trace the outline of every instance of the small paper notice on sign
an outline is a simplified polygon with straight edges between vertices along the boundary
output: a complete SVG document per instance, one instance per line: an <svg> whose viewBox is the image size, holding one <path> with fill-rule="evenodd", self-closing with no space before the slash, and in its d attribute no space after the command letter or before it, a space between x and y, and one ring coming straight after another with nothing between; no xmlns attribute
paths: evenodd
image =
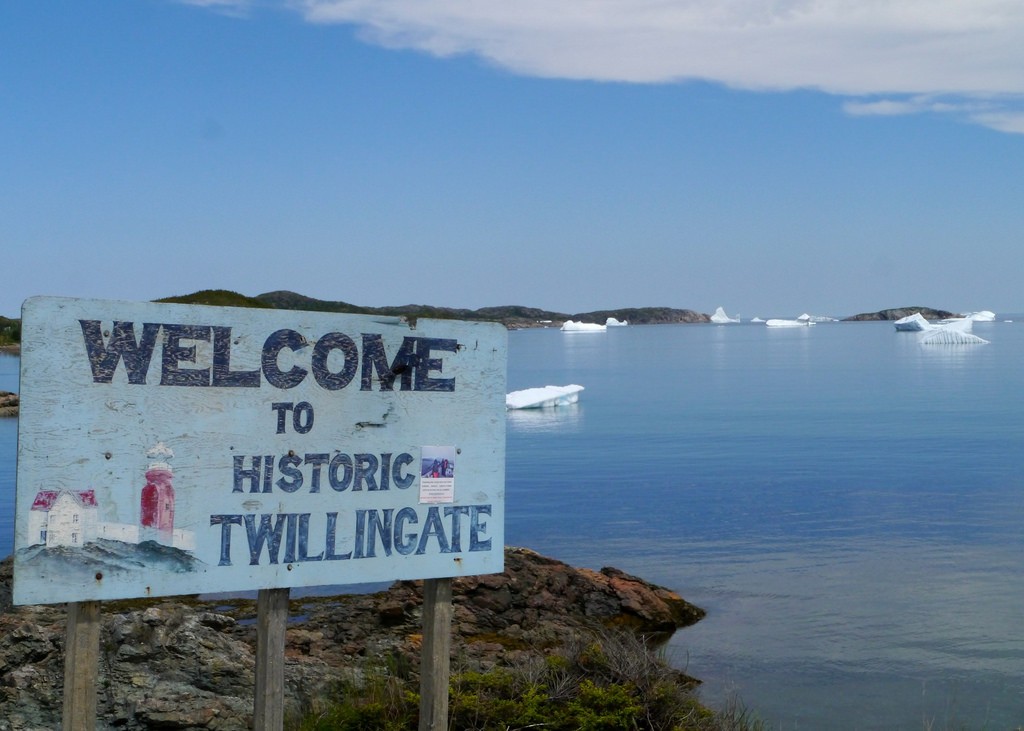
<svg viewBox="0 0 1024 731"><path fill-rule="evenodd" d="M453 446L423 446L421 453L421 473L419 499L420 504L438 504L454 502L454 488L455 460L457 449Z"/></svg>

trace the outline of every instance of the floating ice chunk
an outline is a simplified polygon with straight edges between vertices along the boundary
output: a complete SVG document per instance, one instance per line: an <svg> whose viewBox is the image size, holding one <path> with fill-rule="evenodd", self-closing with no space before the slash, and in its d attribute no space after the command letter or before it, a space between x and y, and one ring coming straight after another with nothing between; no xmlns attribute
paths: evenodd
<svg viewBox="0 0 1024 731"><path fill-rule="evenodd" d="M925 330L919 341L922 344L986 344L990 342L972 334L973 320L969 318L953 318L941 321L936 325L932 325L929 329Z"/></svg>
<svg viewBox="0 0 1024 731"><path fill-rule="evenodd" d="M756 316L752 318L751 318L750 322L753 323L761 323L766 322L761 318Z"/></svg>
<svg viewBox="0 0 1024 731"><path fill-rule="evenodd" d="M506 395L506 409L521 409L542 408L572 404L578 402L579 394L585 388L581 385L572 384L565 386L549 386L533 388L511 392Z"/></svg>
<svg viewBox="0 0 1024 731"><path fill-rule="evenodd" d="M984 310L982 311L968 313L966 317L976 322L990 322L995 321L996 317L995 312Z"/></svg>
<svg viewBox="0 0 1024 731"><path fill-rule="evenodd" d="M767 327L774 328L784 328L805 327L810 326L815 324L813 320L804 320L770 319L765 322Z"/></svg>
<svg viewBox="0 0 1024 731"><path fill-rule="evenodd" d="M915 313L899 319L894 322L895 329L898 331L924 331L932 329L937 326L930 323L919 313Z"/></svg>
<svg viewBox="0 0 1024 731"><path fill-rule="evenodd" d="M936 327L924 332L921 336L919 342L923 344L931 345L935 344L944 345L978 344L987 344L989 341L979 337L961 328L940 326Z"/></svg>
<svg viewBox="0 0 1024 731"><path fill-rule="evenodd" d="M606 327L615 327L628 326L628 320L620 321L613 317L608 317L605 324Z"/></svg>
<svg viewBox="0 0 1024 731"><path fill-rule="evenodd" d="M971 332L973 328L973 320L969 318L966 317L962 318L950 318L939 321L937 328L942 328L952 330L958 330L964 332Z"/></svg>
<svg viewBox="0 0 1024 731"><path fill-rule="evenodd" d="M736 323L740 322L740 318L731 318L727 315L722 307L718 307L713 315L710 316L711 322L717 324Z"/></svg>
<svg viewBox="0 0 1024 731"><path fill-rule="evenodd" d="M560 329L565 332L602 332L606 330L606 325L590 323L578 322L568 320L564 322Z"/></svg>

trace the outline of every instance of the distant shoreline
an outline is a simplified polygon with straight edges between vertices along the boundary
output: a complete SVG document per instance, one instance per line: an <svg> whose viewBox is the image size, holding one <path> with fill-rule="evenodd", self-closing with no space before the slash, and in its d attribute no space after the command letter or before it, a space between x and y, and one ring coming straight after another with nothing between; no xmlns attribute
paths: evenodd
<svg viewBox="0 0 1024 731"><path fill-rule="evenodd" d="M633 325L713 323L711 315L693 310L661 306L608 309L575 313L566 313L519 305L492 306L472 309L410 304L398 306L366 307L342 301L322 300L290 291L280 290L251 297L230 290L214 289L153 300L159 303L170 303L335 313L342 314L375 315L404 318L413 325L420 318L496 322L510 330L559 327L567 321L601 325L611 318ZM836 319L843 321L893 321L917 312L930 321L964 316L949 311L920 306L905 306L861 313ZM20 320L0 317L0 331L16 326L20 329ZM19 343L0 347L0 353L20 354ZM18 336L12 331L8 340Z"/></svg>

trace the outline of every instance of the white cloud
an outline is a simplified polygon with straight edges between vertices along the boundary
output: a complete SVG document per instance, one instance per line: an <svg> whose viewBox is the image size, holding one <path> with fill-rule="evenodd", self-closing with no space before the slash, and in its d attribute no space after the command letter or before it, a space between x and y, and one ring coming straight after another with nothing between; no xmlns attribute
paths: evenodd
<svg viewBox="0 0 1024 731"><path fill-rule="evenodd" d="M873 101L849 101L843 104L844 111L853 116L895 116L920 113L923 109L918 105L908 101L886 99Z"/></svg>
<svg viewBox="0 0 1024 731"><path fill-rule="evenodd" d="M661 82L691 78L708 79L741 88L814 88L841 94L911 93L1024 93L1024 3L1014 0L620 0L301 0L295 4L310 21L348 23L362 26L379 42L438 54L473 53L516 71L547 76L633 82Z"/></svg>
<svg viewBox="0 0 1024 731"><path fill-rule="evenodd" d="M1024 1L1003 0L282 0L311 22L352 24L361 28L365 39L388 47L413 49L439 56L470 54L517 73L546 77L644 83L659 83L698 79L750 90L814 89L854 98L889 96L889 100L854 101L845 106L850 114L896 114L946 110L919 107L914 95L1000 98L1008 108L967 118L1003 131L1019 131L1020 111L1011 107L1024 99Z"/></svg>
<svg viewBox="0 0 1024 731"><path fill-rule="evenodd" d="M948 100L925 96L917 96L897 99L849 100L843 104L844 112L854 116L894 116L927 113L943 114L1008 133L1024 134L1024 101L1018 96L995 97L979 95L975 97L968 96Z"/></svg>
<svg viewBox="0 0 1024 731"><path fill-rule="evenodd" d="M969 115L972 121L1002 132L1024 134L1024 110L1003 110L980 113Z"/></svg>

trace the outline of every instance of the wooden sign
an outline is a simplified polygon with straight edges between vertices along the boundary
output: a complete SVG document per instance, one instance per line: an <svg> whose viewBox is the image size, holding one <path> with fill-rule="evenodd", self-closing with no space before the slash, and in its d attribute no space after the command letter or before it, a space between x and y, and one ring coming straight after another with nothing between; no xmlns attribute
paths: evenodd
<svg viewBox="0 0 1024 731"><path fill-rule="evenodd" d="M33 297L23 306L14 597L18 605L459 576L503 571L506 330L499 324L332 314L306 312Z"/></svg>

